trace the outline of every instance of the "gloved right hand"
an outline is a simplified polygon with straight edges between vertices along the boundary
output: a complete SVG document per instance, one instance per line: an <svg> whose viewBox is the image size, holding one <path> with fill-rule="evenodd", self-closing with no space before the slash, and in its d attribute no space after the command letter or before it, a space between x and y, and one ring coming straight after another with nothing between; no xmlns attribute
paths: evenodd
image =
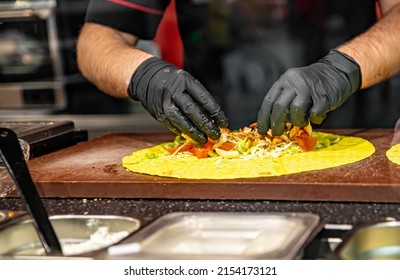
<svg viewBox="0 0 400 280"><path fill-rule="evenodd" d="M361 73L359 65L350 57L343 53L337 50L331 50L328 55L317 62L305 67L288 69L271 88L266 95L259 111L257 122L258 129L261 134L266 134L271 127L273 135L282 135L287 121L296 126L303 127L308 125L309 121L316 124L321 124L328 112L332 111L344 103L354 92L358 90L361 84Z"/></svg>
<svg viewBox="0 0 400 280"><path fill-rule="evenodd" d="M133 99L141 102L144 108L156 119L178 135L182 133L187 135L192 139L200 144L206 143L208 137L215 140L219 139L220 135L220 127L227 127L228 123L224 113L208 91L203 87L199 81L194 78L188 73L167 62L155 57L153 57L144 61L136 70L132 76L129 84L128 91L129 96Z"/></svg>

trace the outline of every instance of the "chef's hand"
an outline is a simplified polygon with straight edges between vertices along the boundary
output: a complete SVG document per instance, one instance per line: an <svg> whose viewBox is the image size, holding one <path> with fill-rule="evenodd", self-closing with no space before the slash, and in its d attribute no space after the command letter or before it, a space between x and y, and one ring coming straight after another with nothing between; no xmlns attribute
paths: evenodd
<svg viewBox="0 0 400 280"><path fill-rule="evenodd" d="M215 140L220 137L220 131L219 127L227 127L227 120L221 108L212 97L210 93L194 78L188 73L156 57L153 57L143 62L137 69L133 75L129 84L128 91L129 96L133 99L141 102L145 109L156 119L178 135L184 133L197 142L203 145L207 141L207 137Z"/></svg>
<svg viewBox="0 0 400 280"><path fill-rule="evenodd" d="M304 127L310 122L320 125L325 118L327 113L335 109L341 105L355 92L360 88L361 82L361 73L359 65L350 57L336 50L331 50L328 55L317 62L306 67L289 69L280 78L271 88L266 95L264 99L258 115L257 123L258 129L261 134L266 134L269 128L271 128L273 135L281 135L284 131L286 121L291 122L294 126Z"/></svg>

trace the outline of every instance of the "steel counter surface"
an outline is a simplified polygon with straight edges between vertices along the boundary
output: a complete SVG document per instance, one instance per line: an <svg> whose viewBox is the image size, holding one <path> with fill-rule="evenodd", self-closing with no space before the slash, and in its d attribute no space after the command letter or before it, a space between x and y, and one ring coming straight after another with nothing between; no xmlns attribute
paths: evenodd
<svg viewBox="0 0 400 280"><path fill-rule="evenodd" d="M29 169L42 197L97 198L199 199L262 200L331 201L364 202L400 202L400 167L388 160L385 153L391 146L394 135L393 129L353 130L344 130L324 131L337 134L361 137L370 141L375 146L376 151L371 157L356 163L329 169L281 176L249 179L217 180L186 180L145 175L128 172L122 167L121 159L135 150L155 145L164 142L173 140L174 135L169 133L123 134L112 134L99 137L29 161Z"/></svg>

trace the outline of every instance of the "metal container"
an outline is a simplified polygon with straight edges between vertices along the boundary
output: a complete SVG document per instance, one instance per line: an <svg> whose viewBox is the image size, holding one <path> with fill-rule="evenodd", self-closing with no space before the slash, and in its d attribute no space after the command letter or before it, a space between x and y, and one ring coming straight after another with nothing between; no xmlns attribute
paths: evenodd
<svg viewBox="0 0 400 280"><path fill-rule="evenodd" d="M7 114L19 113L23 110L42 114L62 110L67 107L67 98L64 85L64 72L61 48L59 44L59 37L57 25L58 18L56 11L58 0L39 0L37 1L0 1L0 101L0 110L7 110Z"/></svg>
<svg viewBox="0 0 400 280"><path fill-rule="evenodd" d="M319 216L307 213L216 213L171 213L160 218L133 235L122 244L108 247L108 258L182 259L294 259L300 257L304 246L321 229L322 225Z"/></svg>
<svg viewBox="0 0 400 280"><path fill-rule="evenodd" d="M50 216L51 223L61 244L65 256L79 255L95 251L117 243L140 228L140 221L134 218L119 216L67 215ZM44 255L45 251L38 237L31 220L26 220L6 227L0 231L0 255L16 255L37 256Z"/></svg>
<svg viewBox="0 0 400 280"><path fill-rule="evenodd" d="M9 171L7 169L3 161L0 156L0 198L5 196L15 190L15 185L13 181L10 177ZM22 139L18 139L20 146L24 156L25 160L28 161L30 156L30 147L28 142ZM1 125L1 121L0 123L0 127L5 127Z"/></svg>
<svg viewBox="0 0 400 280"><path fill-rule="evenodd" d="M348 260L400 260L400 221L382 221L380 222L375 222L367 223L354 227L344 239L342 243L338 246L336 251L338 258Z"/></svg>

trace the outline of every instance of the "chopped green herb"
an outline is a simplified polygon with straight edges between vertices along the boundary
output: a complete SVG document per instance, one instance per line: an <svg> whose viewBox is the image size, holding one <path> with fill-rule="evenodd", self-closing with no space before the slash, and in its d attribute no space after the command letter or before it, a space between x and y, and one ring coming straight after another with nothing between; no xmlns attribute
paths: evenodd
<svg viewBox="0 0 400 280"><path fill-rule="evenodd" d="M146 153L145 156L147 159L156 159L158 157L156 153L152 152L150 153Z"/></svg>
<svg viewBox="0 0 400 280"><path fill-rule="evenodd" d="M313 137L317 137L318 140L315 148L313 149L315 150L325 148L330 146L340 141L340 136L337 135L323 134L319 132L313 132L312 135Z"/></svg>

